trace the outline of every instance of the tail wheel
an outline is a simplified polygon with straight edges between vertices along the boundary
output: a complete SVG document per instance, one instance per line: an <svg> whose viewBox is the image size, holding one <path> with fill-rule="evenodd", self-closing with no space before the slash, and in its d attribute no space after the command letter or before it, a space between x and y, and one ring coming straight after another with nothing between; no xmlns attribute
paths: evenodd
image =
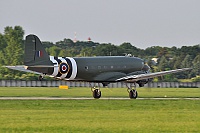
<svg viewBox="0 0 200 133"><path fill-rule="evenodd" d="M101 91L99 89L95 89L94 91L93 89L93 96L94 98L99 99L101 96Z"/></svg>
<svg viewBox="0 0 200 133"><path fill-rule="evenodd" d="M131 99L136 99L138 96L138 94L136 90L131 90L129 93L130 100Z"/></svg>
<svg viewBox="0 0 200 133"><path fill-rule="evenodd" d="M43 76L41 74L38 78L39 81L42 81L43 80Z"/></svg>

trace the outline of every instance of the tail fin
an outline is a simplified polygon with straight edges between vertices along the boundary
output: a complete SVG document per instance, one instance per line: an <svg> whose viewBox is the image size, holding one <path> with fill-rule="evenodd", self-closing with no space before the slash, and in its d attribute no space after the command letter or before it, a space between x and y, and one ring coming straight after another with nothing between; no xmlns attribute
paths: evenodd
<svg viewBox="0 0 200 133"><path fill-rule="evenodd" d="M43 65L52 65L51 60L50 62L49 56L46 52L42 45L41 41L39 39L36 35L28 35L27 37L26 35L25 46L25 50L24 65L28 66Z"/></svg>

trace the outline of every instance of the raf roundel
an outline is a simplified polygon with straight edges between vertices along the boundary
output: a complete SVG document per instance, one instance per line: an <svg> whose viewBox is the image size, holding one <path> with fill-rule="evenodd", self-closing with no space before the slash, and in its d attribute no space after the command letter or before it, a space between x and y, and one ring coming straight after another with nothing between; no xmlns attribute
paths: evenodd
<svg viewBox="0 0 200 133"><path fill-rule="evenodd" d="M68 64L64 62L61 62L59 68L61 74L65 74L69 72L69 68L70 69Z"/></svg>
<svg viewBox="0 0 200 133"><path fill-rule="evenodd" d="M51 62L55 65L54 66L52 74L54 77L58 77L62 79L71 80L75 79L77 74L77 66L76 62L73 58L69 57L58 57L50 56L50 58Z"/></svg>

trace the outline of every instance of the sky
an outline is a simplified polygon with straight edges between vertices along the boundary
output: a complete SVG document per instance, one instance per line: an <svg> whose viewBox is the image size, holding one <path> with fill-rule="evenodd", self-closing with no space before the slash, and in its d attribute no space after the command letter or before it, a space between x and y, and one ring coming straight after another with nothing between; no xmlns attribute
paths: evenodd
<svg viewBox="0 0 200 133"><path fill-rule="evenodd" d="M174 46L178 47L185 46L192 46L200 43L200 0L0 0L0 33L3 33L6 26L14 26L18 25L23 27L26 35L31 34L35 34L43 41L57 42L66 38L74 39L75 33L76 32L77 40L83 41L90 37L94 42L105 43L109 43L119 45L125 42L128 42L137 47L144 49L148 47L155 46L170 47Z"/></svg>

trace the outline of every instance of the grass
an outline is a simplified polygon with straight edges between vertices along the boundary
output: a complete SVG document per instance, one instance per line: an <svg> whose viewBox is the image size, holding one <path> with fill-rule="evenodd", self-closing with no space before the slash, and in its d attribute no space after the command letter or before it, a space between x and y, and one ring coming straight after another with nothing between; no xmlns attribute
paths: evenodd
<svg viewBox="0 0 200 133"><path fill-rule="evenodd" d="M84 132L86 133L95 132L99 133L104 132L122 132L120 133L129 132L173 132L200 132L200 100L107 100L95 99L93 100L0 100L0 132L64 132L62 133L71 132ZM91 91L87 88L74 88L67 90L60 90L56 88L8 88L0 88L0 96L24 96L28 97L31 96L60 97L91 97ZM148 90L144 89L138 89L140 97L163 97L166 95L170 97L199 97L200 89L196 88L183 88L185 89L177 88L168 88L160 89L162 88ZM102 89L103 97L129 97L125 89L105 89Z"/></svg>
<svg viewBox="0 0 200 133"><path fill-rule="evenodd" d="M7 97L11 96L20 97L92 97L92 93L90 90L90 88L86 88L82 87L82 88L75 87L69 88L71 89L65 90L59 89L55 87L0 87L0 97ZM174 97L200 97L200 89L198 88L138 88L137 92L138 90L139 97L143 98L148 97ZM127 98L128 96L128 92L127 94L126 88L103 88L101 89L102 93L102 97L123 97Z"/></svg>

